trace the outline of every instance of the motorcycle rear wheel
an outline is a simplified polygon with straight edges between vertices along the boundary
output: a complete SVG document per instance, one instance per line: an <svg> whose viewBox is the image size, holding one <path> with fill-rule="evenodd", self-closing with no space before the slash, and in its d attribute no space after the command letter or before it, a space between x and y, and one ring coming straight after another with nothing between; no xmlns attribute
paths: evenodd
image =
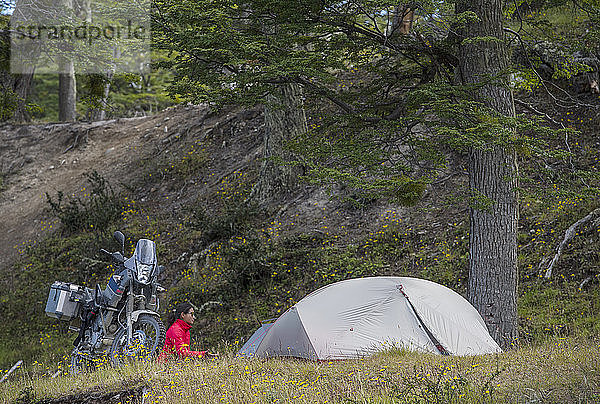
<svg viewBox="0 0 600 404"><path fill-rule="evenodd" d="M157 316L146 314L141 314L136 322L132 326L132 335L131 344L128 344L127 333L127 328L120 329L115 335L114 340L109 352L110 359L114 366L119 366L139 360L144 361L149 361L157 355L164 345L166 332L165 326Z"/></svg>

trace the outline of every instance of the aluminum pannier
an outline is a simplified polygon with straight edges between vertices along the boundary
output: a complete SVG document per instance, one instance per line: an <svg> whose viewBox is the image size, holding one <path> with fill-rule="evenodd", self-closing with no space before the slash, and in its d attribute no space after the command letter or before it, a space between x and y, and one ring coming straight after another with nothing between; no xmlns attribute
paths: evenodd
<svg viewBox="0 0 600 404"><path fill-rule="evenodd" d="M68 283L56 281L51 285L45 311L48 316L64 321L70 321L78 316L85 296L84 287Z"/></svg>

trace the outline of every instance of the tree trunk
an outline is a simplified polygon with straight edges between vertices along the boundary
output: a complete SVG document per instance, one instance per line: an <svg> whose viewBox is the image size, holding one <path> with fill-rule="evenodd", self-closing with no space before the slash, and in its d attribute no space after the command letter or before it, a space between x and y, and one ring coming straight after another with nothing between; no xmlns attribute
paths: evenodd
<svg viewBox="0 0 600 404"><path fill-rule="evenodd" d="M290 153L285 150L287 142L294 137L307 131L307 125L302 98L303 94L301 86L295 84L278 85L267 98L265 110L265 126L263 152L263 161L259 175L259 179L252 192L251 197L259 203L264 204L273 199L285 195L297 183L298 171L297 167L281 164L291 159Z"/></svg>
<svg viewBox="0 0 600 404"><path fill-rule="evenodd" d="M391 37L402 35L409 34L412 28L413 23L414 19L414 10L407 4L399 4L394 11L392 22L391 33Z"/></svg>
<svg viewBox="0 0 600 404"><path fill-rule="evenodd" d="M98 108L94 108L92 112L92 121L102 121L106 119L106 106L108 102L108 97L110 90L110 85L112 77L112 72L107 72L103 86L103 91Z"/></svg>
<svg viewBox="0 0 600 404"><path fill-rule="evenodd" d="M101 121L106 119L106 108L108 97L110 90L110 85L113 75L113 69L109 69L104 76L99 74L95 78L93 74L89 74L88 79L89 80L92 92L98 90L95 86L94 80L102 80L101 90L96 94L92 94L92 96L97 95L99 102L94 106L89 108L86 114L90 121ZM91 0L81 0L77 2L77 7L75 11L76 15L87 23L92 25L92 13Z"/></svg>
<svg viewBox="0 0 600 404"><path fill-rule="evenodd" d="M10 85L17 98L13 119L18 122L22 122L29 121L31 117L26 107L33 85L33 80L35 69L35 61L37 57L37 49L33 48L26 48L27 52L20 54L17 60L12 59L11 62L15 64L11 66L12 73L10 77ZM19 0L15 1L15 7L10 20L11 29L23 25L30 23L32 16L35 12L34 7L30 2ZM11 43L10 37L7 32L6 40ZM28 56L31 60L25 59L21 60L20 57ZM11 58L16 57L12 54ZM19 50L23 51L21 47Z"/></svg>
<svg viewBox="0 0 600 404"><path fill-rule="evenodd" d="M514 149L495 145L487 149L471 149L469 157L470 190L473 197L484 201L484 206L473 204L470 211L469 299L484 319L492 336L504 350L514 346L518 337L517 318L517 234L518 216L517 163ZM473 90L473 98L505 116L515 116L512 94L502 74L509 62L507 48L504 42L502 4L501 0L459 0L456 7L457 13L472 11L479 17L479 21L467 23L461 39L480 37L494 37L500 40L482 39L461 43L458 78L464 85L487 83Z"/></svg>
<svg viewBox="0 0 600 404"><path fill-rule="evenodd" d="M76 117L76 82L74 65L72 60L64 56L59 56L59 106L59 121L74 121ZM64 8L72 13L73 11L73 0L61 0Z"/></svg>
<svg viewBox="0 0 600 404"><path fill-rule="evenodd" d="M13 90L17 97L17 104L14 113L14 120L17 122L25 122L30 120L30 115L26 107L28 98L31 93L33 83L34 71L34 67L32 66L27 68L28 72L13 75L12 79L12 83Z"/></svg>
<svg viewBox="0 0 600 404"><path fill-rule="evenodd" d="M75 74L73 62L67 59L63 59L60 63L59 68L59 121L74 121L76 117L76 87Z"/></svg>

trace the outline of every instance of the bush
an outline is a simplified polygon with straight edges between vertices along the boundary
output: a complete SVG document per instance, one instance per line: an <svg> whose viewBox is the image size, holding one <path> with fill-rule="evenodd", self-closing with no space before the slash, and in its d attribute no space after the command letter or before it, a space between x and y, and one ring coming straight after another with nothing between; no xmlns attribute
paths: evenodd
<svg viewBox="0 0 600 404"><path fill-rule="evenodd" d="M234 242L230 242L229 250L227 256L227 260L233 276L232 284L241 290L247 290L254 285L259 285L266 279L270 278L272 270L270 260L271 253L267 245L255 234L239 237Z"/></svg>
<svg viewBox="0 0 600 404"><path fill-rule="evenodd" d="M10 89L3 86L2 90L3 90L0 94L0 122L5 122L12 118L18 106L19 99L16 93Z"/></svg>
<svg viewBox="0 0 600 404"><path fill-rule="evenodd" d="M104 179L98 172L94 171L85 175L88 181L89 194L84 194L87 198L72 197L65 203L63 191L58 192L56 201L52 199L48 193L46 193L47 202L49 205L51 213L55 215L60 221L63 231L68 234L72 234L80 231L91 230L105 231L119 220L124 206L124 202L120 195L116 194L106 179Z"/></svg>
<svg viewBox="0 0 600 404"><path fill-rule="evenodd" d="M228 203L220 213L216 215L209 213L202 207L196 208L192 213L192 222L189 227L195 228L202 231L202 240L206 245L216 240L226 240L232 237L243 233L251 227L252 219L256 218L258 214L258 207L251 203L242 202L240 203Z"/></svg>

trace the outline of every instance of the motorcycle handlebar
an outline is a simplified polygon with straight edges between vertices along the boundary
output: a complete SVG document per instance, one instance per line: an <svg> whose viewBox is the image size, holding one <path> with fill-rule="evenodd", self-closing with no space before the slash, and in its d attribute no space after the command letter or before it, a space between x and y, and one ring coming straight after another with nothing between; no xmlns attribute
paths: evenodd
<svg viewBox="0 0 600 404"><path fill-rule="evenodd" d="M116 261L120 263L123 263L125 259L124 258L121 253L117 252L112 253L104 249L99 250L109 255Z"/></svg>

